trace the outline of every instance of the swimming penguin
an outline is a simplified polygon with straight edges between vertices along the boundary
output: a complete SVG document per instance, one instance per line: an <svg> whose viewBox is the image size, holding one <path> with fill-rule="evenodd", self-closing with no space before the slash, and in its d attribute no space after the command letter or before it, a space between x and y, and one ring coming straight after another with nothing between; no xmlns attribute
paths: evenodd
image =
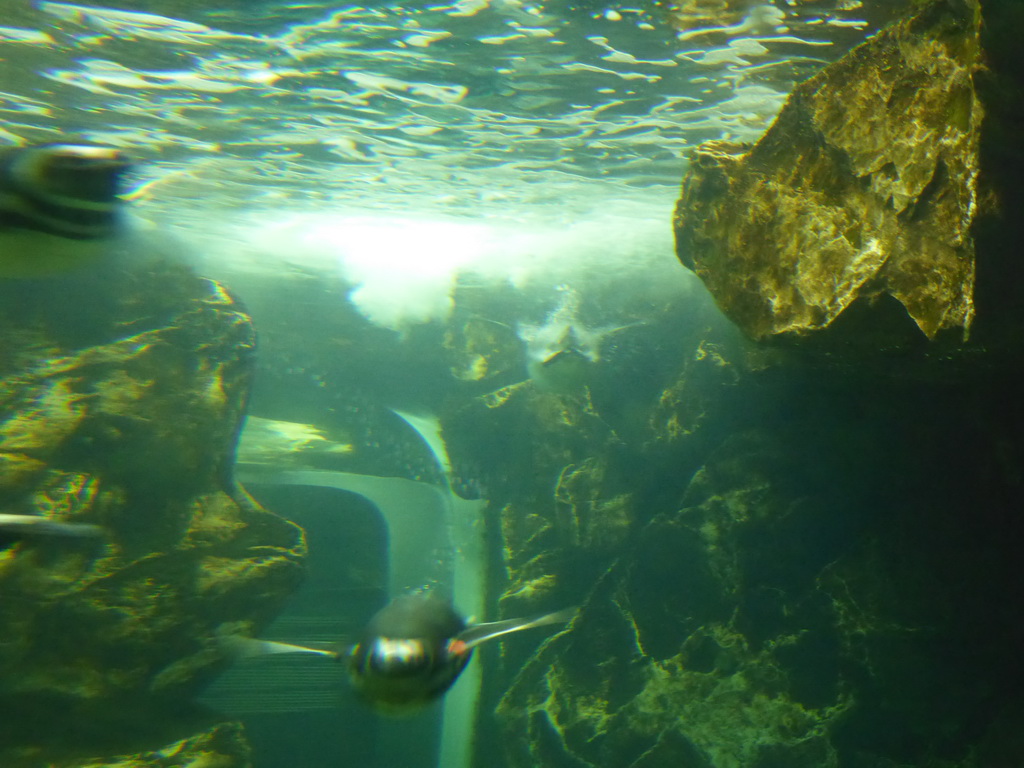
<svg viewBox="0 0 1024 768"><path fill-rule="evenodd" d="M123 203L118 195L123 175L131 166L121 151L111 147L70 144L44 144L0 149L0 277L39 277L66 271L93 261L109 251L111 241L121 232Z"/></svg>
<svg viewBox="0 0 1024 768"><path fill-rule="evenodd" d="M252 656L282 653L307 653L323 655L347 662L350 679L359 698L381 714L398 715L413 714L449 690L470 661L473 649L485 642L511 633L536 627L566 623L576 615L576 607L531 618L521 618L481 624L469 623L445 600L431 593L422 591L397 597L371 618L356 645L339 651L330 651L285 643L228 636L222 639L222 645L234 656Z"/></svg>
<svg viewBox="0 0 1024 768"><path fill-rule="evenodd" d="M566 623L576 614L575 608L526 619L511 619L492 623L470 624L446 601L429 593L422 592L398 597L371 619L349 657L349 673L356 692L370 707L387 714L403 714L420 708L443 695L455 682L470 660L474 648L484 642L510 633L541 626Z"/></svg>
<svg viewBox="0 0 1024 768"><path fill-rule="evenodd" d="M593 375L594 361L572 346L559 350L542 359L529 359L527 363L527 371L530 378L541 391L571 395L582 392Z"/></svg>
<svg viewBox="0 0 1024 768"><path fill-rule="evenodd" d="M582 390L593 375L595 366L602 358L601 350L608 337L615 333L642 324L634 323L612 326L589 327L583 324L579 318L581 299L579 292L569 286L564 285L557 288L561 295L559 303L547 316L542 324L536 325L521 322L517 324L517 335L525 343L528 376L541 390L571 395Z"/></svg>

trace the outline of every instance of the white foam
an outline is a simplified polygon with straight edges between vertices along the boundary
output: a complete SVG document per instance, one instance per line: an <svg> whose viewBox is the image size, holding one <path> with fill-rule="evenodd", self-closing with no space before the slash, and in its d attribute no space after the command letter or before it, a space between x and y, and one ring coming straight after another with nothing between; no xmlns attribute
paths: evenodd
<svg viewBox="0 0 1024 768"><path fill-rule="evenodd" d="M233 233L206 239L198 248L206 253L203 270L216 276L225 276L224 271L270 271L277 275L320 273L339 274L351 287L348 300L370 321L382 327L403 331L416 324L447 320L454 306L453 294L460 281L483 286L510 285L523 288L620 280L660 269L681 270L672 252L670 219L666 208L616 211L612 203L605 209L569 222L556 216L523 220L481 217L473 218L435 215L393 216L382 214L341 215L328 213L295 213L280 217L254 216Z"/></svg>

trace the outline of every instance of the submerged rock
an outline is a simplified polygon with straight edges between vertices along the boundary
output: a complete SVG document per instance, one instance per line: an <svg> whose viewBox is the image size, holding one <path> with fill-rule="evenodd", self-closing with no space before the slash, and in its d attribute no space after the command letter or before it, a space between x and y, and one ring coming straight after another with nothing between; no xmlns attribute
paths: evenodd
<svg viewBox="0 0 1024 768"><path fill-rule="evenodd" d="M912 17L886 29L794 90L774 125L754 147L712 141L695 150L674 218L678 258L701 277L724 312L752 338L804 335L827 328L856 305L865 304L866 325L878 332L870 341L907 339L911 321L929 339L947 329L966 336L975 315L975 246L971 231L982 207L983 185L980 145L988 124L973 80L984 61L979 39L981 14L977 0L931 0Z"/></svg>
<svg viewBox="0 0 1024 768"><path fill-rule="evenodd" d="M1017 598L1024 586L1017 559L1024 533L1014 513L1021 497L1020 475L995 471L994 453L1020 449L993 445L967 425L979 414L956 414L961 385L930 388L927 406L914 410L922 390L912 385L889 388L887 398L858 406L856 419L838 406L857 397L834 379L830 390L810 397L798 387L767 401L788 417L761 416L719 444L692 478L677 510L657 514L599 578L570 629L546 641L523 666L498 706L509 766L613 765L634 768L671 764L716 768L910 765L934 768L975 768L1021 764L1021 741L1008 726L1021 712L1019 643L1024 623ZM1008 381L986 392L993 402L1002 402ZM905 431L892 428L894 413L913 425ZM933 418L935 407L948 416L940 425Z"/></svg>
<svg viewBox="0 0 1024 768"><path fill-rule="evenodd" d="M577 455L608 455L600 465L576 461L561 488L570 508L608 514L593 530L615 525L619 493L631 493L630 534L616 541L611 558L589 550L592 586L573 625L518 663L497 708L507 762L512 768L568 766L786 768L986 768L1024 764L1018 725L1024 703L1019 647L1024 631L1021 572L1024 420L1018 406L1024 273L1019 256L1022 164L1018 139L1008 126L1021 124L1019 33L1024 27L1024 4L934 0L798 90L772 130L755 148L706 145L696 154L676 218L680 259L694 267L725 312L751 337L792 343L726 345L712 335L701 340L648 413L644 460L662 470L620 487L591 484L591 477L619 477L635 456L582 443ZM567 539L545 538L555 517L520 509L502 529L522 563L558 561Z"/></svg>
<svg viewBox="0 0 1024 768"><path fill-rule="evenodd" d="M0 764L44 765L57 741L61 755L122 754L117 737L134 738L139 729L115 726L128 713L158 701L181 701L200 690L225 664L214 638L221 625L250 628L267 623L300 580L304 543L301 529L261 509L232 479L234 450L251 383L254 335L248 316L220 286L170 266L134 273L118 270L35 281L9 281L0 285L0 503L2 511L103 526L107 536L93 541L34 537L0 542L0 589L2 596L0 659ZM60 723L73 716L76 725L59 739L38 723ZM15 762L38 753L38 762ZM218 758L216 765L244 765Z"/></svg>
<svg viewBox="0 0 1024 768"><path fill-rule="evenodd" d="M731 446L693 479L681 512L659 515L646 526L633 549L603 575L570 632L552 639L529 661L498 709L509 732L528 734L510 760L512 766L599 765L646 766L673 764L721 768L761 765L774 758L793 768L838 765L836 751L824 726L839 717L850 703L837 689L815 698L796 688L779 651L799 641L809 613L805 607L760 637L748 625L765 596L750 594L759 552L747 545L754 540L762 547L785 547L777 529L791 530L792 519L772 494L773 473L757 445L744 442ZM801 606L815 590L810 568L789 601L781 584L764 583L764 595L791 609Z"/></svg>
<svg viewBox="0 0 1024 768"><path fill-rule="evenodd" d="M197 735L175 741L152 751L97 760L93 759L62 761L48 763L47 768L249 768L251 764L251 753L241 723L224 723L213 726L208 730Z"/></svg>

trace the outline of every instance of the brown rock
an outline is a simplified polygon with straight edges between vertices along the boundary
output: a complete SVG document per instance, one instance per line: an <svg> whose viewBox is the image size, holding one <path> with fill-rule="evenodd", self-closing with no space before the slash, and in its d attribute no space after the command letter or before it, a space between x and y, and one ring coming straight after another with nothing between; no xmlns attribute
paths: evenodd
<svg viewBox="0 0 1024 768"><path fill-rule="evenodd" d="M248 315L219 285L176 268L155 266L144 271L0 283L0 459L0 511L103 526L105 539L68 540L42 536L0 541L0 714L0 765L38 753L24 765L45 765L54 744L53 733L38 726L74 715L77 729L59 741L63 756L137 753L139 745L120 744L137 729L113 725L138 708L162 701L181 701L198 692L227 663L215 639L221 625L253 630L269 621L301 579L305 543L301 529L259 507L233 480L234 449L252 380L254 335ZM195 754L181 765L242 766L248 758ZM149 747L165 745L160 733Z"/></svg>
<svg viewBox="0 0 1024 768"><path fill-rule="evenodd" d="M674 219L678 257L698 273L726 314L753 338L800 335L826 328L855 303L894 297L927 338L949 328L966 335L974 316L975 251L970 229L979 209L979 148L984 113L971 81L982 60L978 42L980 14L976 0L933 0L913 17L888 28L795 89L771 130L753 147L710 142L694 152Z"/></svg>

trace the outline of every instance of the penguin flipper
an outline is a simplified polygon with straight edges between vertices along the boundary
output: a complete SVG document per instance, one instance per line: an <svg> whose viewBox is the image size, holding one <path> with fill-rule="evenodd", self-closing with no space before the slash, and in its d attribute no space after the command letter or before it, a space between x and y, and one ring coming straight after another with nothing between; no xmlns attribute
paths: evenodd
<svg viewBox="0 0 1024 768"><path fill-rule="evenodd" d="M457 635L457 639L463 642L467 650L475 647L486 641L508 634L537 627L555 624L565 624L572 620L577 613L578 608L574 606L563 610L534 617L509 619L501 621L471 625Z"/></svg>
<svg viewBox="0 0 1024 768"><path fill-rule="evenodd" d="M322 655L337 659L342 658L342 653L338 650L329 650L276 641L265 640L237 635L226 635L218 638L219 645L231 656L235 658L247 658L279 654L289 654L293 653Z"/></svg>

